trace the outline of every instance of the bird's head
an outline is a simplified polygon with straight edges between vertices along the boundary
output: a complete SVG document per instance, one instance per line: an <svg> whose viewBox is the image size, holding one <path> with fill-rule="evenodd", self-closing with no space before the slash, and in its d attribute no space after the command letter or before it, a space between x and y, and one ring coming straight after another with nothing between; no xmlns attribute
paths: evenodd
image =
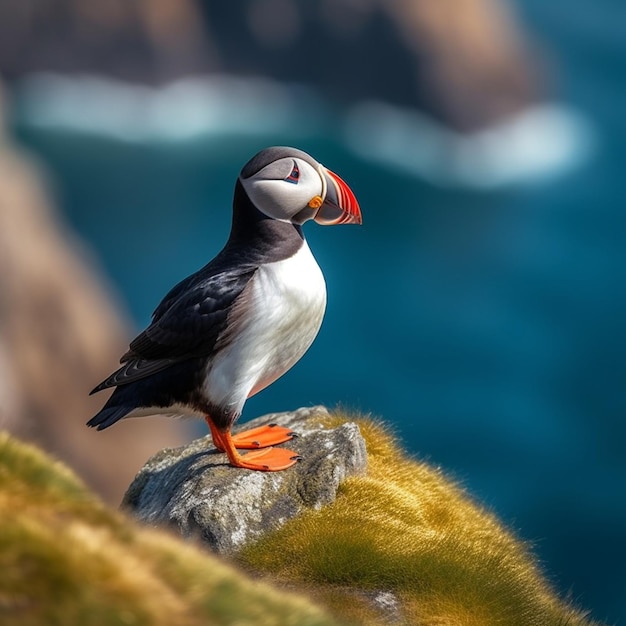
<svg viewBox="0 0 626 626"><path fill-rule="evenodd" d="M290 147L270 147L259 152L243 167L239 178L250 200L259 211L271 218L300 225L311 219L322 225L349 224L362 224L360 207L353 192L341 178L304 152Z"/></svg>

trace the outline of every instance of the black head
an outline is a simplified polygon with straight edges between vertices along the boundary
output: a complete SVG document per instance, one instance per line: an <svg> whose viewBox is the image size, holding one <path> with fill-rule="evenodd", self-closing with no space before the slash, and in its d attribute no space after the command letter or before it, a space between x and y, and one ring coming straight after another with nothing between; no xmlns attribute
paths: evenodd
<svg viewBox="0 0 626 626"><path fill-rule="evenodd" d="M323 224L350 223L361 223L361 214L356 198L345 182L306 153L291 147L279 146L264 149L253 157L242 169L239 179L249 198L256 208L268 217L282 221L301 224L311 218Z"/></svg>

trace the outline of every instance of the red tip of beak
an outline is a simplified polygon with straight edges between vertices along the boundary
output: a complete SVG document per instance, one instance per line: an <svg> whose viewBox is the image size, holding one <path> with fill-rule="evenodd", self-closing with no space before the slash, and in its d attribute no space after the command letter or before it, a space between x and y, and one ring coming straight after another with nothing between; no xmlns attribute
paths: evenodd
<svg viewBox="0 0 626 626"><path fill-rule="evenodd" d="M314 219L319 223L325 225L348 224L362 224L362 217L360 208L357 200L354 194L348 185L338 175L324 167L321 167L326 180L327 186L327 191L325 200Z"/></svg>

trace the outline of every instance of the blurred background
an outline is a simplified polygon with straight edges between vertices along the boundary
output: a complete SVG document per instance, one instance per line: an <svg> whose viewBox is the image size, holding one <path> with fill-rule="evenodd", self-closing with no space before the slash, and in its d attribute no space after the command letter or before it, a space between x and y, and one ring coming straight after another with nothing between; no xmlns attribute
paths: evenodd
<svg viewBox="0 0 626 626"><path fill-rule="evenodd" d="M205 433L200 425L157 418L130 420L100 434L83 427L105 398L87 398L88 391L114 368L129 339L149 321L151 312L168 288L216 255L229 233L231 194L240 167L260 148L284 143L302 148L346 179L362 204L364 226L326 229L309 226L306 234L328 280L329 304L322 332L304 359L277 383L247 403L243 419L312 404L338 405L379 416L391 424L409 453L440 466L533 545L555 587L599 620L626 624L626 479L625 362L626 196L623 185L626 156L626 5L620 0L437 0L252 0L225 2L214 0L2 0L0 12L0 425L45 447L70 464L109 501L116 504L136 471L152 453Z"/></svg>

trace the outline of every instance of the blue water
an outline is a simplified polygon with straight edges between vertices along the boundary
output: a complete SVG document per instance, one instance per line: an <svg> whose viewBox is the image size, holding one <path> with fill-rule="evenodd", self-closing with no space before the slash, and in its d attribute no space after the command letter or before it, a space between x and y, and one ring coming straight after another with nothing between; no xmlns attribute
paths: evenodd
<svg viewBox="0 0 626 626"><path fill-rule="evenodd" d="M227 238L233 182L242 163L258 149L270 144L297 144L349 180L362 205L363 227L322 228L310 224L306 234L327 279L330 303L320 336L304 359L277 383L248 402L243 418L310 404L340 405L380 416L392 424L408 452L442 467L534 547L556 588L601 621L626 623L626 383L624 322L626 311L626 195L623 182L626 160L626 18L623 4L617 0L572 3L527 1L521 6L524 17L544 43L559 77L559 97L582 112L594 127L595 149L584 162L558 175L486 192L441 187L356 156L347 145L339 123L343 112L328 108L312 133L294 132L288 124L267 123L267 132L212 132L182 141L121 141L100 135L38 128L16 114L16 135L43 158L52 174L56 200L73 226L92 246L96 256L121 293L138 328L146 324L155 305L171 285L212 258Z"/></svg>

